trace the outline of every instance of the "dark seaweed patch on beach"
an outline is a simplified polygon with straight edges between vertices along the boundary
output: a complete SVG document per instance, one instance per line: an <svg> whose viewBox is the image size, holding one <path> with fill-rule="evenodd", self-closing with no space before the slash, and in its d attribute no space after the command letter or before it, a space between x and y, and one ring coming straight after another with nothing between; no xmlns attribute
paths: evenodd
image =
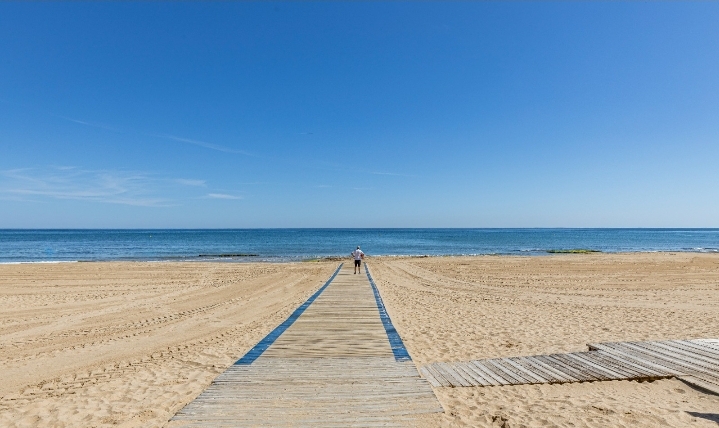
<svg viewBox="0 0 719 428"><path fill-rule="evenodd" d="M241 257L257 257L260 255L256 254L201 254L197 256L200 257L215 257L222 258Z"/></svg>

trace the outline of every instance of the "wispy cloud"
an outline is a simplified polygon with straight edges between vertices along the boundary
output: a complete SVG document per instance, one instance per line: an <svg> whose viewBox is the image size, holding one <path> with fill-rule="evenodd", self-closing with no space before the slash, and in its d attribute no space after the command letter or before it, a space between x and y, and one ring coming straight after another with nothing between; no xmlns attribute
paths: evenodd
<svg viewBox="0 0 719 428"><path fill-rule="evenodd" d="M239 150L216 144L203 141L166 134L158 134L138 132L129 131L129 133L133 133L176 141L194 145L205 148L226 153L237 154L254 157L255 155L247 151ZM54 116L74 123L106 130L114 132L122 132L121 130L105 124L92 122L73 118L61 115L50 113Z"/></svg>
<svg viewBox="0 0 719 428"><path fill-rule="evenodd" d="M185 179L174 179L173 181L179 184L187 186L195 186L202 187L206 186L206 182L205 180Z"/></svg>
<svg viewBox="0 0 719 428"><path fill-rule="evenodd" d="M206 197L214 199L218 199L235 200L244 199L240 196L237 196L228 194L218 193L208 193Z"/></svg>
<svg viewBox="0 0 719 428"><path fill-rule="evenodd" d="M0 171L0 195L20 197L30 201L37 201L45 198L88 201L136 206L157 207L171 206L175 204L171 199L157 195L162 190L161 179L150 174L138 172L109 170L84 170L76 168L57 167L35 169L16 169Z"/></svg>
<svg viewBox="0 0 719 428"><path fill-rule="evenodd" d="M147 134L152 136L171 140L190 144L209 149L226 153L237 154L248 156L256 156L251 153L245 151L239 150L234 149L219 145L207 142L164 134Z"/></svg>
<svg viewBox="0 0 719 428"><path fill-rule="evenodd" d="M100 123L97 123L76 119L60 115L52 114L55 116L68 121L79 124L83 125L102 129L114 132L119 132L118 129L108 125Z"/></svg>
<svg viewBox="0 0 719 428"><path fill-rule="evenodd" d="M415 177L415 175L402 174L398 173L386 172L381 172L373 171L368 173L375 175L393 176L408 177Z"/></svg>

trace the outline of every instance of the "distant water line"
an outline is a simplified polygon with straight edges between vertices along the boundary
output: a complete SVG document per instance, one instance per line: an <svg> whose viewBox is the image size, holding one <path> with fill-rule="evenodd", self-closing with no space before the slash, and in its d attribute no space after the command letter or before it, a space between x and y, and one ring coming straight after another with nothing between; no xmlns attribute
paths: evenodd
<svg viewBox="0 0 719 428"><path fill-rule="evenodd" d="M367 254L388 256L445 255L547 255L551 252L590 251L611 252L694 252L719 253L719 229L233 229L185 230L167 229L145 230L21 230L0 230L0 263L127 260L148 261L192 260L197 261L293 261L348 255L358 244Z"/></svg>

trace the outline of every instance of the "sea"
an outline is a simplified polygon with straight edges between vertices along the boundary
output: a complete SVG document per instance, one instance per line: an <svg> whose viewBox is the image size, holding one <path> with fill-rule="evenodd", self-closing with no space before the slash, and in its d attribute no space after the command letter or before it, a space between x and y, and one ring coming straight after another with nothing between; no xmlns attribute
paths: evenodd
<svg viewBox="0 0 719 428"><path fill-rule="evenodd" d="M38 263L127 260L134 261L216 261L237 262L260 261L273 262L296 261L347 256L359 245L367 255L388 256L511 255L549 255L555 252L578 250L587 250L611 253L622 252L690 252L719 253L719 229L601 229L543 228L511 229L454 229L420 228L416 229L220 229L86 230L26 230L14 229L0 230L0 263Z"/></svg>

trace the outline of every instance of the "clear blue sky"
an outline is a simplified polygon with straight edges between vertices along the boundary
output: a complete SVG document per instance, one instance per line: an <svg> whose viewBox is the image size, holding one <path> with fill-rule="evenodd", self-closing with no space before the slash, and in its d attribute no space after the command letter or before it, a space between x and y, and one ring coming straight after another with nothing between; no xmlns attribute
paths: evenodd
<svg viewBox="0 0 719 428"><path fill-rule="evenodd" d="M601 227L718 227L719 219L719 3L620 2L354 3L175 3L0 3L0 227Z"/></svg>

